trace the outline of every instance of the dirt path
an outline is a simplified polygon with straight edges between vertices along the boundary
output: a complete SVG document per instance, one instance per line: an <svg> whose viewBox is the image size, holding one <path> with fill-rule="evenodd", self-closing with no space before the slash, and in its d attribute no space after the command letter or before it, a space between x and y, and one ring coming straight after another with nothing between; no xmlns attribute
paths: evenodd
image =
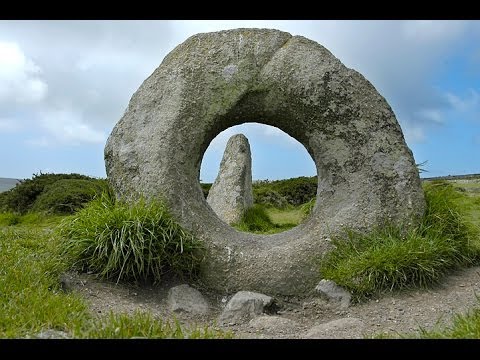
<svg viewBox="0 0 480 360"><path fill-rule="evenodd" d="M480 294L480 267L473 267L456 272L444 279L440 285L432 289L409 291L387 295L378 299L373 299L365 303L354 305L344 310L318 297L302 299L279 300L279 309L275 319L289 319L288 324L283 326L282 320L272 325L264 322L222 327L222 329L233 331L236 338L305 338L312 327L327 322L343 318L359 318L365 325L361 335L368 337L378 333L399 334L413 333L421 327L429 330L438 323L449 324L453 314L462 313L480 305L474 293ZM68 274L68 283L70 288L81 293L89 302L92 313L97 314L107 313L108 311L132 313L136 310L149 311L152 315L167 319L173 317L167 305L167 294L170 287L180 283L171 280L160 286L136 286L99 281L88 275ZM204 317L175 314L176 318L184 325L208 325L214 328L219 328L216 321L227 299L220 296L202 292L213 308L210 314ZM355 337L358 331L346 331L342 337L347 338Z"/></svg>

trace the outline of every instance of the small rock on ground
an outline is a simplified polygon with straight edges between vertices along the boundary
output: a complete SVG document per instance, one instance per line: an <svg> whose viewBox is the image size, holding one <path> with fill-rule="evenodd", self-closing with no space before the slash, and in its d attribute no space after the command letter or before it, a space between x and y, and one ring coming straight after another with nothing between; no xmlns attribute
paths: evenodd
<svg viewBox="0 0 480 360"><path fill-rule="evenodd" d="M224 310L219 318L219 322L223 324L235 324L249 321L251 319L263 313L265 309L273 305L273 298L263 294L247 291L240 291L235 294L226 305Z"/></svg>
<svg viewBox="0 0 480 360"><path fill-rule="evenodd" d="M168 300L169 306L171 311L178 313L182 312L187 313L199 315L206 315L209 311L209 306L207 302L201 293L187 284L181 284L183 285L176 286L170 289L168 295Z"/></svg>
<svg viewBox="0 0 480 360"><path fill-rule="evenodd" d="M350 306L351 298L351 294L343 288L335 283L335 282L330 280L322 279L319 283L315 288L315 290L330 301L338 304L342 308L347 308Z"/></svg>

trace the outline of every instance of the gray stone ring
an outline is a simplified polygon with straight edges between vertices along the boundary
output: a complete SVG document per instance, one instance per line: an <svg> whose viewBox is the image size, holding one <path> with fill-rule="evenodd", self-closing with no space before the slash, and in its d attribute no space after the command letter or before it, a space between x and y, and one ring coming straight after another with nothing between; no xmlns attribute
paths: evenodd
<svg viewBox="0 0 480 360"><path fill-rule="evenodd" d="M132 97L125 113L112 131L105 148L106 172L118 198L134 199L141 195L164 198L179 223L203 241L208 249L200 277L208 287L227 293L248 290L271 294L296 295L312 290L321 277L318 271L318 259L331 248L329 239L346 228L366 230L387 221L408 226L420 219L426 206L417 168L392 109L370 82L357 72L346 67L324 47L308 39L277 30L259 29L237 29L194 35L171 51L156 70L144 82ZM277 127L302 143L314 160L317 169L318 183L316 206L308 220L289 231L272 235L257 235L239 232L220 220L204 199L199 182L200 167L203 154L214 137L226 128L246 122L257 122Z"/></svg>

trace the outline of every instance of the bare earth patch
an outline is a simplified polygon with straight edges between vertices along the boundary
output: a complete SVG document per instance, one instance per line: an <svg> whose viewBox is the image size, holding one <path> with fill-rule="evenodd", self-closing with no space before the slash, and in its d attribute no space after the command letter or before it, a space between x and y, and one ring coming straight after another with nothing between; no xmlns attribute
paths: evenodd
<svg viewBox="0 0 480 360"><path fill-rule="evenodd" d="M153 316L165 319L177 319L186 327L194 325L233 331L235 338L260 338L277 339L281 338L298 339L305 338L309 330L313 327L327 322L344 318L358 318L365 324L362 333L364 337L370 337L380 333L395 335L408 333L413 334L421 328L431 329L438 324L450 324L453 314L464 313L479 305L475 294L480 294L480 265L456 272L445 278L441 284L433 288L392 293L364 303L353 305L346 309L342 309L317 296L312 296L306 299L285 298L281 299L277 298L278 308L276 314L262 315L271 317L240 324L220 326L217 320L229 298L199 289L210 304L211 310L208 315L195 315L171 312L167 302L168 289L183 282L170 278L160 285L148 285L116 284L112 282L101 281L88 274L66 274L68 288L78 292L88 301L92 313L98 315L112 311L118 313L132 313L138 310L150 312ZM354 328L350 334L347 329L345 338L354 338L357 332Z"/></svg>

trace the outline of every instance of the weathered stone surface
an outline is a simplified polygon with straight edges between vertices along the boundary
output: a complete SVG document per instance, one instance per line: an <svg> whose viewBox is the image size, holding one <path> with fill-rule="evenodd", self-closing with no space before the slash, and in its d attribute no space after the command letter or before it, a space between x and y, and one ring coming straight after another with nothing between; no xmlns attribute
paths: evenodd
<svg viewBox="0 0 480 360"><path fill-rule="evenodd" d="M181 284L183 285L176 286L170 289L168 295L168 301L171 311L179 313L183 312L198 315L205 315L209 312L209 307L208 303L201 293L197 290L191 287L187 284Z"/></svg>
<svg viewBox="0 0 480 360"><path fill-rule="evenodd" d="M334 281L322 279L319 283L315 288L316 291L329 300L338 304L342 308L349 308L351 299L351 294L342 287L337 285Z"/></svg>
<svg viewBox="0 0 480 360"><path fill-rule="evenodd" d="M266 295L254 292L246 291L240 291L235 294L226 305L225 308L219 318L219 322L223 324L234 324L246 322L255 317L263 313L265 309L273 304L273 299Z"/></svg>
<svg viewBox="0 0 480 360"><path fill-rule="evenodd" d="M344 227L363 230L382 224L387 220L403 224L405 229L424 213L425 202L417 168L392 109L370 82L357 72L346 67L324 47L313 41L281 31L264 29L236 29L194 35L171 51L152 75L148 77L132 97L126 111L109 136L105 149L106 172L118 198L135 199L142 194L148 197L162 197L182 225L204 241L208 251L201 274L204 283L222 292L229 293L244 289L274 294L294 295L310 291L320 280L315 258L332 249L328 237L340 233ZM205 200L198 181L202 157L211 140L222 130L249 121L276 126L302 143L314 160L317 168L318 182L316 205L307 221L291 230L273 235L254 235L237 231L219 219Z"/></svg>
<svg viewBox="0 0 480 360"><path fill-rule="evenodd" d="M242 134L236 134L228 140L220 166L219 172L210 190L207 198L207 202L219 217L228 224L236 223L240 221L244 211L253 206L253 198L251 165L251 155L250 146L247 138Z"/></svg>
<svg viewBox="0 0 480 360"><path fill-rule="evenodd" d="M39 339L67 339L71 338L66 332L57 330L49 329L40 332L34 335L34 338Z"/></svg>
<svg viewBox="0 0 480 360"><path fill-rule="evenodd" d="M308 331L305 338L316 339L344 339L348 338L355 339L359 339L363 338L363 334L365 330L365 326L364 322L359 319L355 318L344 318L332 321L322 324L315 326Z"/></svg>
<svg viewBox="0 0 480 360"><path fill-rule="evenodd" d="M256 330L266 332L272 332L289 333L297 331L300 327L298 323L292 320L284 318L278 316L262 315L252 319L249 323L250 327Z"/></svg>

